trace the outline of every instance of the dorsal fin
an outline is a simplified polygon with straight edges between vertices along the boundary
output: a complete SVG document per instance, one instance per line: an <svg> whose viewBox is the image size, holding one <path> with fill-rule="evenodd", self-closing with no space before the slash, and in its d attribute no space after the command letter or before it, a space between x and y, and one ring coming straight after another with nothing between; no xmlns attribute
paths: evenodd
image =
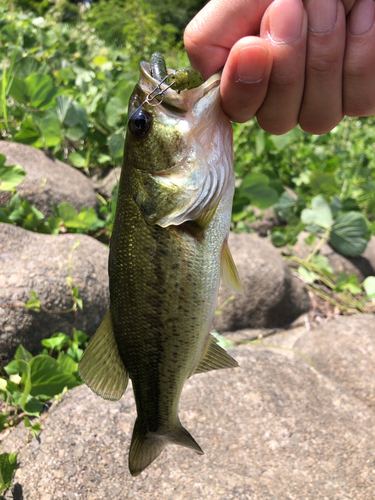
<svg viewBox="0 0 375 500"><path fill-rule="evenodd" d="M217 344L217 340L214 336L210 335L207 347L198 365L193 374L201 373L213 370L228 368L233 368L238 367L237 361L233 358L222 348Z"/></svg>
<svg viewBox="0 0 375 500"><path fill-rule="evenodd" d="M110 310L108 310L101 324L91 340L80 361L78 368L79 374L82 380L98 395L105 399L112 400L116 400L120 399L127 387L129 376L121 358L113 330Z"/></svg>
<svg viewBox="0 0 375 500"><path fill-rule="evenodd" d="M221 277L225 285L230 289L239 294L244 295L243 287L240 280L237 269L230 251L227 240L225 240L223 245L221 257Z"/></svg>

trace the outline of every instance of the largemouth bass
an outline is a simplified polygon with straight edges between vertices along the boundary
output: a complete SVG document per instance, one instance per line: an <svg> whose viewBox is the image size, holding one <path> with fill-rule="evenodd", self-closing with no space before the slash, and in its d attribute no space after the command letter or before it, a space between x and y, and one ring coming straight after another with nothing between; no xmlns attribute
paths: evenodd
<svg viewBox="0 0 375 500"><path fill-rule="evenodd" d="M130 99L129 117L119 189L116 216L110 246L109 266L110 286L110 308L84 354L79 366L80 376L95 393L106 399L117 400L124 394L130 377L132 381L137 410L129 456L129 469L133 476L140 474L161 452L169 442L192 449L199 454L204 453L189 432L181 425L178 415L179 400L184 383L193 374L217 369L237 367L237 363L216 342L210 331L216 305L220 276L235 292L243 292L227 242L230 227L234 180L231 123L221 108L219 89L220 76L216 75L196 88L190 88L190 76L169 70L165 77L152 70L149 62L141 62L140 78ZM176 81L178 92L173 89Z"/></svg>

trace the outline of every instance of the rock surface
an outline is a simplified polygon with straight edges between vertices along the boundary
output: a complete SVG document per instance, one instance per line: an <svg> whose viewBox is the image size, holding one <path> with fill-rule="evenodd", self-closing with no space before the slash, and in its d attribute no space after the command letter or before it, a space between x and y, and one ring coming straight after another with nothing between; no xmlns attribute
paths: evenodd
<svg viewBox="0 0 375 500"><path fill-rule="evenodd" d="M361 400L375 411L375 315L368 315L362 314L349 319L342 316L333 322L329 322L315 330L307 331L295 342L294 347L308 356L313 362L321 373L328 377L346 392Z"/></svg>
<svg viewBox="0 0 375 500"><path fill-rule="evenodd" d="M220 287L218 304L220 306L234 294L234 299L223 307L223 313L215 318L215 326L219 332L231 331L248 328L264 328L280 327L292 322L303 313L308 311L310 303L307 293L301 281L294 277L279 253L269 241L250 234L239 234L231 233L229 239L229 246L238 270L244 289L244 296L236 295L230 290L223 286Z"/></svg>
<svg viewBox="0 0 375 500"><path fill-rule="evenodd" d="M127 469L127 457L135 415L134 399L130 388L119 402L111 403L96 396L85 386L70 391L57 408L42 424L39 444L35 439L22 448L18 457L19 465L13 480L14 497L10 488L4 499L43 500L73 499L100 500L107 498L135 498L139 500L200 500L204 498L212 500L282 500L286 499L343 500L369 500L375 497L374 448L375 430L375 413L367 404L356 397L357 391L345 390L342 384L313 369L302 356L288 352L249 345L234 349L230 353L240 362L240 368L196 375L186 382L182 398L180 413L181 420L205 451L205 455L197 456L191 450L170 446L140 477L132 478ZM310 333L327 337L327 342L316 346L322 357L331 348L329 344L330 332L344 329L374 331L374 316L355 316L331 323ZM24 440L25 430L21 425L3 441L3 451L12 451ZM350 337L345 336L337 356L345 357L352 349ZM375 374L370 363L365 373L358 373L357 381L375 379ZM361 361L352 354L353 363Z"/></svg>
<svg viewBox="0 0 375 500"><path fill-rule="evenodd" d="M349 275L352 274L356 275L361 283L367 276L375 276L375 237L373 236L369 242L363 255L356 257L346 257L338 253L329 244L323 244L319 253L327 258L330 265L336 275L344 271ZM303 240L311 233L301 232L298 236L298 240L292 249L295 256L302 259L306 259L313 247L309 247Z"/></svg>
<svg viewBox="0 0 375 500"><path fill-rule="evenodd" d="M95 190L103 196L107 198L112 198L112 192L115 187L118 183L120 178L121 172L121 165L111 170L106 177L105 176L102 180L96 181L93 183Z"/></svg>
<svg viewBox="0 0 375 500"><path fill-rule="evenodd" d="M79 234L69 234L54 236L34 233L8 224L0 224L0 367L9 362L20 341L32 353L37 354L41 349L40 339L49 337L56 332L70 333L73 325L89 334L93 334L103 318L109 304L107 264L108 258L108 247L88 236ZM78 312L75 324L75 313L59 314L33 312L22 307L30 298L30 290L33 289L39 296L42 309L54 311L68 310L73 304L70 288L67 283L69 261L73 245L80 240L80 245L73 252L71 274L74 286L79 286L79 295L83 302L83 310ZM10 307L1 307L4 304Z"/></svg>
<svg viewBox="0 0 375 500"><path fill-rule="evenodd" d="M47 217L53 215L52 203L58 205L62 202L67 202L80 211L82 207L88 208L97 206L97 199L91 181L80 171L56 159L51 155L30 146L12 142L0 141L0 153L6 156L6 165L20 164L27 173L24 179L17 187L17 191Z"/></svg>

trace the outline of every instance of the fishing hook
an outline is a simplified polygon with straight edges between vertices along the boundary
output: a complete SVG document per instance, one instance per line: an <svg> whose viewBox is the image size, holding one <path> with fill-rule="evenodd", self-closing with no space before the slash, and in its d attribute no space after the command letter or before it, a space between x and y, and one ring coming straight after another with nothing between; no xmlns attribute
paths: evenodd
<svg viewBox="0 0 375 500"><path fill-rule="evenodd" d="M161 89L161 85L165 82L169 75L168 75L163 78L153 90L147 95L145 99L138 108L134 111L133 112L128 119L128 122L135 113L146 103L152 106L156 106L160 105L163 101L163 97L165 92L175 84L175 81L174 81L164 89ZM155 98L161 96L161 100L154 104L151 103ZM161 90L159 92L152 97L151 98L152 94L157 90Z"/></svg>

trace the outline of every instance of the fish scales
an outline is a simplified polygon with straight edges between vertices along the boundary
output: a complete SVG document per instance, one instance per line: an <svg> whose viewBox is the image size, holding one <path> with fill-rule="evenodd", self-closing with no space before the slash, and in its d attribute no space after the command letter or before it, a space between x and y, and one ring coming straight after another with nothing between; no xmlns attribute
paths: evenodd
<svg viewBox="0 0 375 500"><path fill-rule="evenodd" d="M203 352L202 335L207 336L215 309L220 269L220 254L223 241L223 233L220 226L228 226L228 215L224 205L231 202L231 192L219 205L213 220L205 234L204 240L198 243L177 226L172 230L145 223L129 191L118 207L119 218L113 237L119 251L111 252L110 272L111 311L115 334L126 367L132 380L137 403L138 414L146 415L152 432L156 431L158 427L166 425L165 418L176 420L178 402L183 383L193 372ZM120 189L128 187L127 178L121 178ZM140 353L144 361L140 365L139 358L132 355L135 351ZM166 390L161 393L157 388L162 386ZM117 272L114 277L111 270L115 268ZM174 377L169 376L172 368ZM144 250L140 256L139 248ZM122 304L127 304L126 310Z"/></svg>
<svg viewBox="0 0 375 500"><path fill-rule="evenodd" d="M209 333L215 311L220 275L226 284L241 294L242 290L227 244L230 226L234 181L231 123L221 110L219 90L220 77L216 75L200 86L177 93L156 80L148 63L141 63L141 76L130 99L128 130L125 143L124 160L119 186L116 215L110 247L109 267L110 285L110 309L82 357L79 367L80 376L98 395L111 400L119 399L131 378L135 397L137 413L129 455L129 468L132 475L138 475L157 457L168 443L183 445L202 455L202 449L180 422L178 415L179 400L185 380L195 373L216 369L234 367L238 364L218 345ZM159 98L152 102L155 88L161 90Z"/></svg>

